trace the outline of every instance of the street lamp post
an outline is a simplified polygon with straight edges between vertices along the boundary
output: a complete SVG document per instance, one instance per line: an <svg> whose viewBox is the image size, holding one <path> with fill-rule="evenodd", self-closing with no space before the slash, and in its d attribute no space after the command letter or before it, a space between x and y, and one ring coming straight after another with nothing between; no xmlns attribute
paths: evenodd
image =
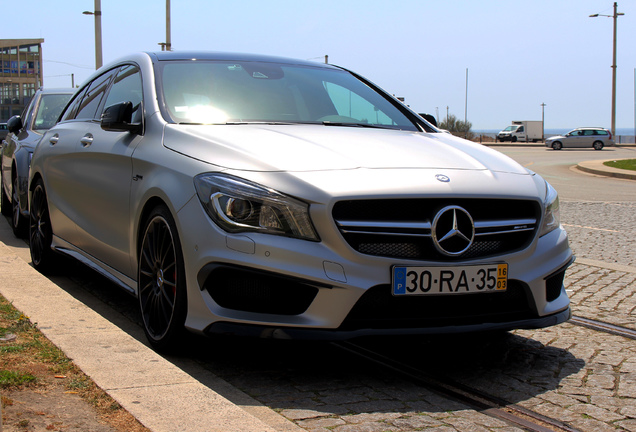
<svg viewBox="0 0 636 432"><path fill-rule="evenodd" d="M545 132L544 115L544 111L546 104L544 103L541 104L542 110L542 141L545 141Z"/></svg>
<svg viewBox="0 0 636 432"><path fill-rule="evenodd" d="M83 14L88 15L95 15L95 59L96 69L99 69L103 65L102 56L102 41L101 18L102 13L101 10L101 0L94 0L94 12L88 11L84 11Z"/></svg>
<svg viewBox="0 0 636 432"><path fill-rule="evenodd" d="M171 11L170 0L166 0L166 42L161 42L157 44L161 46L161 51L172 51L171 36Z"/></svg>
<svg viewBox="0 0 636 432"><path fill-rule="evenodd" d="M617 48L617 17L625 14L623 13L617 12L617 2L614 2L613 9L613 15L593 14L588 17L597 17L601 16L613 18L613 52L612 75L612 97L611 120L611 132L614 137L615 135L615 127L616 105L616 72L617 64L616 66Z"/></svg>
<svg viewBox="0 0 636 432"><path fill-rule="evenodd" d="M172 51L171 36L171 11L170 0L166 0L166 47L165 45L166 51Z"/></svg>

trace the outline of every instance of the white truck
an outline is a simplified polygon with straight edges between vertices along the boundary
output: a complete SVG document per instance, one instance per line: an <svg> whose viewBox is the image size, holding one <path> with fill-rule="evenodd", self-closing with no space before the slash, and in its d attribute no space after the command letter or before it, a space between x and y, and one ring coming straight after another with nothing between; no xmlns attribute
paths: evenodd
<svg viewBox="0 0 636 432"><path fill-rule="evenodd" d="M543 138L543 126L542 121L513 121L512 124L497 134L497 141L504 142L504 141L517 142L532 142L541 141Z"/></svg>

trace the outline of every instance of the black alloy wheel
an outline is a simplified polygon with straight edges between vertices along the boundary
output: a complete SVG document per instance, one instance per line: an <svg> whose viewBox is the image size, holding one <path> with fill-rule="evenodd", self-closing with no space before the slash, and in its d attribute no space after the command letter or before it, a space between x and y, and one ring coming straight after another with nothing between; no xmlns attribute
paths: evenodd
<svg viewBox="0 0 636 432"><path fill-rule="evenodd" d="M182 254L179 238L174 221L168 209L164 206L159 206L151 212L144 227L138 262L138 297L146 335L152 346L159 351L169 351L175 348L183 331L187 308L186 280Z"/></svg>
<svg viewBox="0 0 636 432"><path fill-rule="evenodd" d="M562 148L562 143L558 141L557 141L552 144L552 148L555 150L561 150Z"/></svg>
<svg viewBox="0 0 636 432"><path fill-rule="evenodd" d="M593 144L593 148L596 150L602 150L604 146L603 142L599 141L595 141Z"/></svg>
<svg viewBox="0 0 636 432"><path fill-rule="evenodd" d="M20 207L20 203L18 183L18 176L14 174L12 185L13 183L12 202L11 200L12 210L12 228L15 236L21 238L26 234L27 226L27 221L25 217L21 215Z"/></svg>
<svg viewBox="0 0 636 432"><path fill-rule="evenodd" d="M33 266L42 273L46 273L52 270L55 266L57 255L51 247L53 234L51 224L46 194L42 180L38 178L32 194L29 222L29 240L30 252Z"/></svg>

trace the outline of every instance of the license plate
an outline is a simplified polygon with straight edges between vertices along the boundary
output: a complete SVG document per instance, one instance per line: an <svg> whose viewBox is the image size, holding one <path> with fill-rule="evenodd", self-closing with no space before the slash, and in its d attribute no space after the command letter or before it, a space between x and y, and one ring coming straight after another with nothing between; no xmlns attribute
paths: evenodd
<svg viewBox="0 0 636 432"><path fill-rule="evenodd" d="M392 281L393 295L446 295L491 292L502 292L507 290L508 263L496 263L487 265L438 267L417 267L397 266L393 267Z"/></svg>

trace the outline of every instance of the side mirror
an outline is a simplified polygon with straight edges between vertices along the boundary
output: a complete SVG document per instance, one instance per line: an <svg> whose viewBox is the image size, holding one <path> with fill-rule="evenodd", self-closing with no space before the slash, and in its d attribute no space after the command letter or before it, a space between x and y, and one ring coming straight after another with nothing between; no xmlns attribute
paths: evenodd
<svg viewBox="0 0 636 432"><path fill-rule="evenodd" d="M434 126L437 127L437 122L434 116L430 114L422 113L418 114L428 122Z"/></svg>
<svg viewBox="0 0 636 432"><path fill-rule="evenodd" d="M107 107L102 114L101 121L101 128L106 131L123 132L128 132L136 134L140 134L142 130L142 125L139 123L132 124L132 119L133 107L132 102L128 101L129 102L123 102Z"/></svg>
<svg viewBox="0 0 636 432"><path fill-rule="evenodd" d="M12 117L7 121L7 130L11 133L17 134L23 127L23 124L20 115L16 115Z"/></svg>

